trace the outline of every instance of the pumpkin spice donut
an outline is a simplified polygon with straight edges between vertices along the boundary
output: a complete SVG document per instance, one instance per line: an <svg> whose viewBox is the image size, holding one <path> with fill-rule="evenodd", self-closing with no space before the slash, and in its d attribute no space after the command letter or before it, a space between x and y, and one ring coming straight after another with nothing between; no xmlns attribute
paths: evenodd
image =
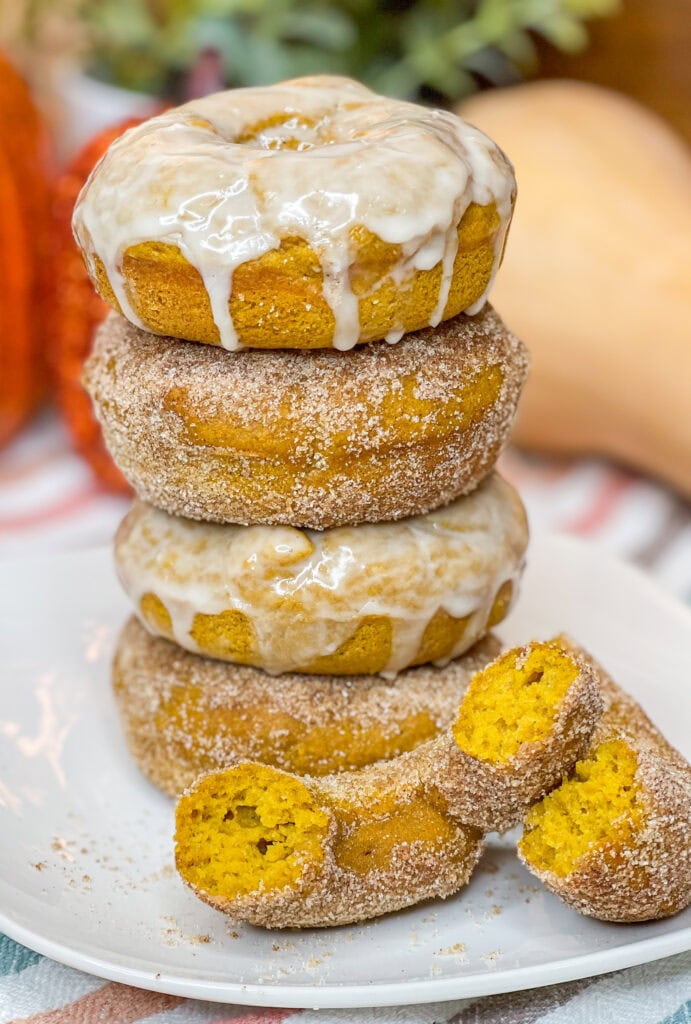
<svg viewBox="0 0 691 1024"><path fill-rule="evenodd" d="M553 892L581 913L606 921L629 922L663 918L679 912L691 903L691 766L663 737L636 701L617 686L583 650L581 656L597 669L605 710L594 732L586 757L577 763L573 775L528 811L518 852L523 862Z"/></svg>
<svg viewBox="0 0 691 1024"><path fill-rule="evenodd" d="M120 525L115 542L115 559L120 579L140 618L152 632L196 653L261 668L274 674L289 671L341 675L382 673L390 676L414 664L447 662L463 653L508 613L521 571L528 537L524 510L516 491L494 473L473 493L429 514L392 523L366 524L317 532L278 526L250 527L201 523L172 516L144 503L136 503Z"/></svg>
<svg viewBox="0 0 691 1024"><path fill-rule="evenodd" d="M323 76L210 95L154 117L113 144L84 187L75 208L73 226L92 280L102 297L135 324L156 333L235 348L348 348L376 339L398 340L403 334L482 307L501 258L515 197L515 181L511 165L496 144L456 115L378 96L352 79Z"/></svg>
<svg viewBox="0 0 691 1024"><path fill-rule="evenodd" d="M242 351L231 356L210 346L189 345L141 331L113 313L99 329L83 378L112 456L140 498L172 514L205 521L250 524L280 524L317 529L419 515L474 489L492 468L510 431L527 370L526 350L488 306L476 318L458 317L432 329L407 336L396 347L379 342L347 352Z"/></svg>
<svg viewBox="0 0 691 1024"><path fill-rule="evenodd" d="M322 778L302 777L247 760L200 778L179 800L176 811L176 866L183 879L201 899L241 920L267 927L318 927L362 921L434 897L447 897L465 885L481 852L483 831L513 825L530 803L550 788L586 749L601 709L597 678L590 665L554 644L535 643L506 654L475 676L453 724L444 734L393 760Z"/></svg>
<svg viewBox="0 0 691 1024"><path fill-rule="evenodd" d="M290 772L317 776L359 768L379 760L388 760L420 745L449 727L472 676L498 655L499 642L489 635L468 653L442 669L426 666L404 671L391 681L368 675L337 677L291 674L275 678L251 667L232 665L191 654L165 640L151 636L133 616L127 623L118 642L113 664L113 687L129 748L140 769L158 788L175 797L203 773L222 768L234 760L256 760Z"/></svg>

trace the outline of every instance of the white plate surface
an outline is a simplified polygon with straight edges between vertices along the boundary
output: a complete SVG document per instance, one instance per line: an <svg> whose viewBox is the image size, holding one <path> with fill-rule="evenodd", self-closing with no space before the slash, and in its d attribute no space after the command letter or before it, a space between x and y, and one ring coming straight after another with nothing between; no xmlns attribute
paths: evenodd
<svg viewBox="0 0 691 1024"><path fill-rule="evenodd" d="M233 923L196 900L179 882L172 869L172 804L142 779L126 753L109 687L109 664L115 637L129 610L113 575L109 552L100 550L0 565L0 930L53 959L107 978L170 993L211 1000L289 1007L341 1007L423 1002L515 990L583 977L650 960L691 948L691 910L668 921L637 926L611 926L580 917L540 888L515 860L509 838L493 841L468 888L453 899L426 905L359 927L303 932L265 932ZM691 732L691 616L638 574L590 545L554 538L533 543L520 602L500 632L511 643L567 630L593 651L637 698L688 757Z"/></svg>

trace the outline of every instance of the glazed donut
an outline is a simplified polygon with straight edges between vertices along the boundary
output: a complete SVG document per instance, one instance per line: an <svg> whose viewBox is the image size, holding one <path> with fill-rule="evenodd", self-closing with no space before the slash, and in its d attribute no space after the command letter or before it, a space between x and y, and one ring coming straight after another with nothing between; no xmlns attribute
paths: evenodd
<svg viewBox="0 0 691 1024"><path fill-rule="evenodd" d="M401 672L393 682L370 676L339 677L288 675L276 679L251 667L231 665L190 654L165 640L152 637L133 616L126 625L118 643L113 664L113 688L128 744L136 763L153 784L175 797L203 773L222 768L234 760L253 759L291 772L316 776L362 767L378 760L388 760L421 744L449 727L472 675L496 657L500 646L494 637L487 637L467 654L441 670L427 666Z"/></svg>
<svg viewBox="0 0 691 1024"><path fill-rule="evenodd" d="M452 113L381 97L348 78L313 77L271 86L227 91L170 110L129 131L110 148L86 184L75 207L73 227L91 277L101 296L134 324L156 333L235 348L350 348L357 343L386 338L391 341L464 311L477 312L482 306L501 258L516 194L512 165L492 141Z"/></svg>
<svg viewBox="0 0 691 1024"><path fill-rule="evenodd" d="M586 759L577 763L573 775L528 812L518 850L522 861L549 889L581 913L606 921L631 922L658 919L677 913L691 903L691 766L662 736L637 703L623 691L597 666L605 710L593 735ZM596 665L583 651L580 655Z"/></svg>
<svg viewBox="0 0 691 1024"><path fill-rule="evenodd" d="M249 527L201 523L172 516L145 503L136 503L121 524L114 543L118 575L140 618L152 633L166 637L194 653L258 667L273 674L292 671L333 675L381 674L390 676L410 666L428 662L445 663L463 653L507 614L521 573L528 535L524 510L516 491L494 473L473 493L424 516L391 523L365 524L318 532L278 526Z"/></svg>
<svg viewBox="0 0 691 1024"><path fill-rule="evenodd" d="M286 525L316 529L416 516L474 489L493 466L510 430L527 369L526 350L488 307L476 318L458 317L433 330L409 335L394 348L381 342L348 352L243 351L232 356L208 346L188 345L142 332L113 313L100 328L83 376L113 458L141 498L174 515L214 522Z"/></svg>
<svg viewBox="0 0 691 1024"><path fill-rule="evenodd" d="M238 919L266 927L317 927L358 922L434 897L446 897L465 885L481 851L483 830L515 823L527 806L560 778L587 746L601 709L597 678L589 665L553 644L533 644L505 655L475 676L455 723L446 733L393 760L319 779L295 776L265 765L246 761L200 778L179 800L176 811L175 862L180 875L200 898Z"/></svg>

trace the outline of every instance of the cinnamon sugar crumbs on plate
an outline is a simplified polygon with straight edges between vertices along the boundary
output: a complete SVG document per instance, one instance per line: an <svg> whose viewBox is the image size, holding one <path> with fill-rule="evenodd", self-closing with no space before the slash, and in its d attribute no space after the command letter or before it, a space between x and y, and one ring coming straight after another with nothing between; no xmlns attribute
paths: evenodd
<svg viewBox="0 0 691 1024"><path fill-rule="evenodd" d="M458 942L450 946L439 949L434 955L439 956L465 956L466 950L466 944Z"/></svg>

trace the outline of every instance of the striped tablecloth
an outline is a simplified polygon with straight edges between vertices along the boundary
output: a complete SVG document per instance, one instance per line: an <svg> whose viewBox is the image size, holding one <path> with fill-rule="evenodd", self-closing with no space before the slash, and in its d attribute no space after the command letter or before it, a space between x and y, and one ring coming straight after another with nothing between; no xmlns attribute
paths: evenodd
<svg viewBox="0 0 691 1024"><path fill-rule="evenodd" d="M22 1021L38 1024L217 1024L232 1020L238 1024L454 1024L671 1024L691 1024L691 953L592 979L502 996L389 1009L304 1011L248 1008L195 1002L107 983L45 959L0 935L0 1024ZM502 470L521 490L534 531L560 530L585 536L645 568L668 591L691 604L691 508L665 488L597 460L565 462L532 458L510 450L502 459ZM0 456L0 561L12 556L107 543L128 503L104 494L93 481L87 468L72 454L60 425L46 415Z"/></svg>

